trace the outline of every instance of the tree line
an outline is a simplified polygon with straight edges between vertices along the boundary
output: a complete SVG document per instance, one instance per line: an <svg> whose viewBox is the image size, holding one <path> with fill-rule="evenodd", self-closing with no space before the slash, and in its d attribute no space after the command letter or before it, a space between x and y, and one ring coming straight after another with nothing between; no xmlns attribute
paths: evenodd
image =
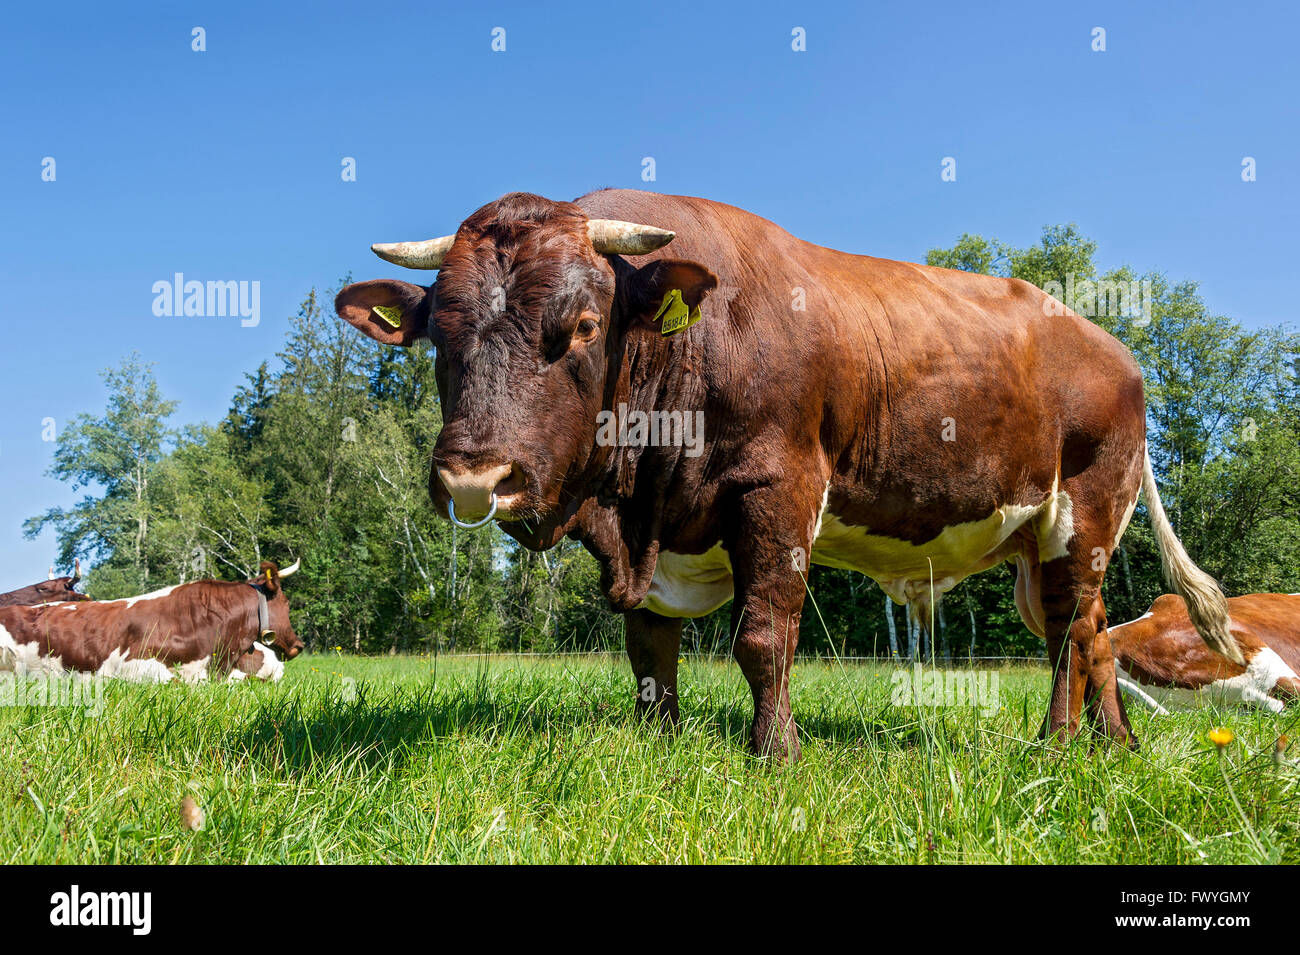
<svg viewBox="0 0 1300 955"><path fill-rule="evenodd" d="M58 435L49 474L85 493L73 507L51 509L24 522L28 538L53 528L61 565L88 561L87 592L107 600L198 578L252 578L262 559L304 560L291 592L296 631L312 646L369 653L474 650L556 651L618 648L622 643L621 619L607 611L593 560L569 540L544 554L523 550L496 528L459 532L433 512L427 490L430 457L441 423L431 347L385 349L341 323L313 289L301 304L279 353L245 377L221 422L173 427L177 403L161 394L150 365L136 354L102 374L109 397L103 413L78 415ZM1122 267L1102 272L1095 263L1096 245L1069 225L1046 228L1039 242L1023 249L970 233L926 256L928 264L1024 279L1048 291L1125 342L1142 366L1146 380L1150 453L1171 519L1191 554L1230 594L1300 590L1300 335L1282 325L1253 330L1208 311L1195 283ZM1042 654L1042 643L1023 628L1013 603L1013 569L1004 565L960 583L938 607L934 642L869 579L850 572L812 566L800 649L821 654L967 657ZM1137 617L1164 590L1154 538L1140 505L1107 574L1104 597L1112 623ZM727 652L729 606L686 626L688 647Z"/></svg>

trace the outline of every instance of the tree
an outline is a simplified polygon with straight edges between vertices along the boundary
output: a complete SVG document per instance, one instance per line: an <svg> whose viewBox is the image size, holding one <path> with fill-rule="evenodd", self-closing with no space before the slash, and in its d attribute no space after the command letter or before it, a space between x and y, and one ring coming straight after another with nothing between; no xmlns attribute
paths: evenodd
<svg viewBox="0 0 1300 955"><path fill-rule="evenodd" d="M24 522L24 533L30 540L50 526L56 530L61 564L70 564L77 555L100 561L88 583L95 595L100 597L146 591L150 581L150 521L153 511L150 482L174 434L166 425L177 404L162 398L151 365L142 362L138 354L132 354L119 366L100 373L110 394L105 413L99 417L83 414L76 417L58 438L49 475L72 484L73 489L98 490L101 496L87 495L70 509L53 508Z"/></svg>

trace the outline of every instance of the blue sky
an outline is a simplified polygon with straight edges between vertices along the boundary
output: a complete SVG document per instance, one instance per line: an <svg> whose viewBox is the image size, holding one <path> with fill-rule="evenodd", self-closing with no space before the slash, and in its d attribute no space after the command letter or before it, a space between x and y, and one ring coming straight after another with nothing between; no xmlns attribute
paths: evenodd
<svg viewBox="0 0 1300 955"><path fill-rule="evenodd" d="M41 440L42 420L102 409L105 396L97 372L135 349L155 365L164 394L181 402L174 424L220 418L243 375L280 348L288 319L310 287L402 273L370 255L368 244L450 233L471 210L511 189L569 199L602 185L719 198L769 217L803 238L846 250L911 260L969 230L1028 245L1046 224L1073 221L1100 243L1099 261L1198 279L1210 308L1252 325L1294 321L1295 246L1300 207L1300 70L1293 46L1300 18L1293 4L1011 4L538 4L141 4L124 13L118 5L71 3L11 7L0 43L2 108L0 261L6 342L0 356L0 590L32 582L53 559L53 540L22 541L21 520L75 496L45 474L54 446ZM152 286L179 271L190 279L260 281L260 325L245 329L237 318L155 317ZM1242 157L1256 157L1258 181L1241 182ZM957 182L939 180L944 156L957 159ZM356 158L357 182L341 181L342 158ZM656 182L642 182L642 157L655 157ZM206 30L206 52L191 50L193 27ZM1106 28L1106 52L1090 49L1096 26ZM43 158L55 158L56 181L41 181ZM806 52L791 50L793 28L806 30ZM492 51L493 28L505 28L506 51Z"/></svg>

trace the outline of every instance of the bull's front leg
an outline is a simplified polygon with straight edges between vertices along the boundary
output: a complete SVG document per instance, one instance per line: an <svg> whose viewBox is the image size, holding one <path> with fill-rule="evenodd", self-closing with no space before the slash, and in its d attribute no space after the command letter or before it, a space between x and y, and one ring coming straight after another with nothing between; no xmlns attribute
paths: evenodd
<svg viewBox="0 0 1300 955"><path fill-rule="evenodd" d="M741 501L737 535L728 548L732 562L735 591L732 613L733 652L750 687L755 705L750 744L755 752L776 762L797 762L801 750L789 698L789 676L797 647L812 537L822 501L823 485L814 489L766 487L749 492Z"/></svg>
<svg viewBox="0 0 1300 955"><path fill-rule="evenodd" d="M637 683L636 712L643 717L658 718L670 725L676 725L679 715L677 688L677 673L683 620L679 618L668 618L647 610L631 610L624 615L626 648Z"/></svg>

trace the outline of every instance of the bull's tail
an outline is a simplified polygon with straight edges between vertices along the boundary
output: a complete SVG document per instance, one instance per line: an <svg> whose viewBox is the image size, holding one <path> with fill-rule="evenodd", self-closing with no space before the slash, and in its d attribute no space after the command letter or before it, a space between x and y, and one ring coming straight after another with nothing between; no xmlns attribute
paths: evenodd
<svg viewBox="0 0 1300 955"><path fill-rule="evenodd" d="M1166 581L1185 602L1191 621L1207 646L1236 663L1245 666L1245 661L1230 631L1230 620L1226 598L1215 580L1194 564L1176 535L1163 508L1148 453L1144 458L1142 492L1156 537Z"/></svg>

